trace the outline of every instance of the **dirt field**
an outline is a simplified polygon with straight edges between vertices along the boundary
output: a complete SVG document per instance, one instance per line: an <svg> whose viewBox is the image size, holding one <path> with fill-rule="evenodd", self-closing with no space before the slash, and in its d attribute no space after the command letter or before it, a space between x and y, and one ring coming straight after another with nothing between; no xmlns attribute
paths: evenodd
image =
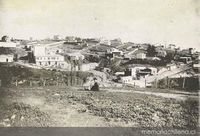
<svg viewBox="0 0 200 136"><path fill-rule="evenodd" d="M54 87L36 87L34 88L18 88L2 89L0 93L1 94L0 105L0 126L10 127L11 126L28 126L43 127L47 126L52 127L111 127L119 126L132 127L198 127L198 97L191 97L188 95L187 99L176 99L176 97L168 97L174 94L156 95L149 93L138 93L137 90L123 90L126 92L114 91L108 89L98 92L84 91L78 88Z"/></svg>

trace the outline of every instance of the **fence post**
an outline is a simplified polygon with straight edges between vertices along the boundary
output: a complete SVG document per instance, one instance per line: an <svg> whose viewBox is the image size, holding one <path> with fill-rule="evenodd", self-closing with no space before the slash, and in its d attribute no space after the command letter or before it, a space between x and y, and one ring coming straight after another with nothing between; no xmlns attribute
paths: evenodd
<svg viewBox="0 0 200 136"><path fill-rule="evenodd" d="M185 77L183 77L183 82L182 87L184 90L185 86Z"/></svg>
<svg viewBox="0 0 200 136"><path fill-rule="evenodd" d="M0 79L0 88L2 85L2 83Z"/></svg>
<svg viewBox="0 0 200 136"><path fill-rule="evenodd" d="M167 88L169 88L169 84L168 81L169 83L168 77L168 75L166 78Z"/></svg>
<svg viewBox="0 0 200 136"><path fill-rule="evenodd" d="M46 79L43 79L43 86L46 86Z"/></svg>
<svg viewBox="0 0 200 136"><path fill-rule="evenodd" d="M56 86L59 86L59 77L56 77Z"/></svg>
<svg viewBox="0 0 200 136"><path fill-rule="evenodd" d="M200 76L198 76L198 83L199 85L198 90L200 90ZM200 101L199 100L199 102L200 102Z"/></svg>
<svg viewBox="0 0 200 136"><path fill-rule="evenodd" d="M30 81L30 87L32 87L32 81L30 79L29 83Z"/></svg>
<svg viewBox="0 0 200 136"><path fill-rule="evenodd" d="M154 82L156 90L158 88L157 81L157 77Z"/></svg>
<svg viewBox="0 0 200 136"><path fill-rule="evenodd" d="M18 79L16 79L15 84L16 88L18 85Z"/></svg>
<svg viewBox="0 0 200 136"><path fill-rule="evenodd" d="M170 83L171 79L169 77L168 79L168 89L170 89Z"/></svg>

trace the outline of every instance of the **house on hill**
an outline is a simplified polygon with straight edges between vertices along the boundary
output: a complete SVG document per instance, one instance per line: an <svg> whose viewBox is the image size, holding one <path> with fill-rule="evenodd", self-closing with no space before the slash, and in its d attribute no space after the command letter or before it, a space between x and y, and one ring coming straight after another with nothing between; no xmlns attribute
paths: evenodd
<svg viewBox="0 0 200 136"><path fill-rule="evenodd" d="M11 42L10 38L7 36L3 36L0 41L0 47L4 47L9 48L13 47L16 48L17 44L13 42Z"/></svg>
<svg viewBox="0 0 200 136"><path fill-rule="evenodd" d="M167 53L163 45L159 46L156 46L156 50L155 48L157 54L155 55L158 57L166 57Z"/></svg>
<svg viewBox="0 0 200 136"><path fill-rule="evenodd" d="M108 50L107 48L106 55L106 56L111 58L120 57L123 55L123 52L115 48L109 48Z"/></svg>
<svg viewBox="0 0 200 136"><path fill-rule="evenodd" d="M49 67L56 68L69 69L69 70L71 69L71 65L70 65L65 61L65 57L63 55L57 54L56 54L55 50L51 51L53 50L48 50L48 48L44 45L45 46L40 45L42 46L34 46L34 53L36 64L36 65L44 67Z"/></svg>
<svg viewBox="0 0 200 136"><path fill-rule="evenodd" d="M153 67L144 66L140 65L142 66L137 66L128 68L125 70L125 74L123 75L128 76L130 76L136 79L143 77L143 78L147 76L148 75L153 75L157 74L158 70L157 72L157 68Z"/></svg>
<svg viewBox="0 0 200 136"><path fill-rule="evenodd" d="M134 53L136 57L136 59L145 59L146 57L146 51L142 50L139 50Z"/></svg>
<svg viewBox="0 0 200 136"><path fill-rule="evenodd" d="M17 46L17 44L12 42L0 42L0 47L12 48L16 48Z"/></svg>
<svg viewBox="0 0 200 136"><path fill-rule="evenodd" d="M67 53L64 55L68 57L68 60L84 60L85 58L85 56L78 52L73 52L75 53Z"/></svg>
<svg viewBox="0 0 200 136"><path fill-rule="evenodd" d="M14 60L14 55L12 54L1 54L0 57L0 62L13 62Z"/></svg>
<svg viewBox="0 0 200 136"><path fill-rule="evenodd" d="M106 45L110 46L111 45L111 41L106 39L100 39L100 45Z"/></svg>
<svg viewBox="0 0 200 136"><path fill-rule="evenodd" d="M14 48L9 48L5 47L7 48L1 47L0 48L0 62L13 62L16 56L16 54L14 50L12 49Z"/></svg>
<svg viewBox="0 0 200 136"><path fill-rule="evenodd" d="M115 39L110 41L112 46L116 46L114 47L122 45L122 43L121 39Z"/></svg>
<svg viewBox="0 0 200 136"><path fill-rule="evenodd" d="M174 44L169 44L168 47L168 49L173 50L177 49L176 48L176 45Z"/></svg>
<svg viewBox="0 0 200 136"><path fill-rule="evenodd" d="M94 70L98 65L98 63L83 63L80 68L80 71L87 71Z"/></svg>
<svg viewBox="0 0 200 136"><path fill-rule="evenodd" d="M126 54L125 53L125 58L127 58L131 60L132 59L146 59L147 58L147 54L146 56L147 52L145 50L137 49L136 48L133 52Z"/></svg>
<svg viewBox="0 0 200 136"><path fill-rule="evenodd" d="M44 67L49 67L58 68L69 69L69 70L71 69L67 62L65 62L65 60L64 56L57 54L55 55L50 55L40 56L36 56L36 65Z"/></svg>
<svg viewBox="0 0 200 136"><path fill-rule="evenodd" d="M150 44L143 43L145 44L140 44L138 45L139 49L143 50L147 50L150 45Z"/></svg>

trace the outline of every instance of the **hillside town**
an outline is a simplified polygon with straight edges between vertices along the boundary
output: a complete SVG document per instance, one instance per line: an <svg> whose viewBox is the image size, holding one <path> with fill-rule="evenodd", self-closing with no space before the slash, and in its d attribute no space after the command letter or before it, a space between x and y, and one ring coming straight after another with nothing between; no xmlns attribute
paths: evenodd
<svg viewBox="0 0 200 136"><path fill-rule="evenodd" d="M198 84L190 86L190 82L199 82L200 69L199 58L200 52L199 52L193 48L183 49L173 44L166 45L158 44L155 45L146 43L140 43L128 42L124 43L119 39L108 40L104 38L91 38L85 39L72 36L68 36L64 38L58 35L54 35L52 39L34 40L31 38L27 40L11 38L8 36L2 36L0 44L0 63L11 63L22 66L38 69L43 69L55 71L78 71L89 72L93 74L93 76L88 78L82 86L86 89L91 89L91 87L94 83L94 77L101 87L129 86L142 88L151 87L158 87L161 80L166 79L168 80L173 79L179 79L183 81L176 84L168 84L164 87L170 86L177 89L177 88L193 90L199 89Z"/></svg>
<svg viewBox="0 0 200 136"><path fill-rule="evenodd" d="M31 38L28 40L12 38L6 35L1 37L0 46L0 107L1 111L0 118L0 127L143 127L196 128L199 124L199 105L200 59L199 60L200 52L193 48L183 49L176 45L172 44L167 45L143 43L124 42L120 39L109 40L104 38L83 38L71 36L67 36L63 38L58 35L42 40L34 40Z"/></svg>
<svg viewBox="0 0 200 136"><path fill-rule="evenodd" d="M200 0L84 0L0 0L0 136L99 136L176 136L195 136L200 134Z"/></svg>

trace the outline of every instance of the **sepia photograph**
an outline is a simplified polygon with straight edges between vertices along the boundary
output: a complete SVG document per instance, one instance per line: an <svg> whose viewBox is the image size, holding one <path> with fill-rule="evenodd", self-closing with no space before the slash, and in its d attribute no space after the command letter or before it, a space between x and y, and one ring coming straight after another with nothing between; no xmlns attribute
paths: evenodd
<svg viewBox="0 0 200 136"><path fill-rule="evenodd" d="M118 136L141 135L188 135L199 135L200 131L199 99L200 81L200 0L0 0L0 135L30 136L43 135L47 136L64 135L96 136L107 135Z"/></svg>

